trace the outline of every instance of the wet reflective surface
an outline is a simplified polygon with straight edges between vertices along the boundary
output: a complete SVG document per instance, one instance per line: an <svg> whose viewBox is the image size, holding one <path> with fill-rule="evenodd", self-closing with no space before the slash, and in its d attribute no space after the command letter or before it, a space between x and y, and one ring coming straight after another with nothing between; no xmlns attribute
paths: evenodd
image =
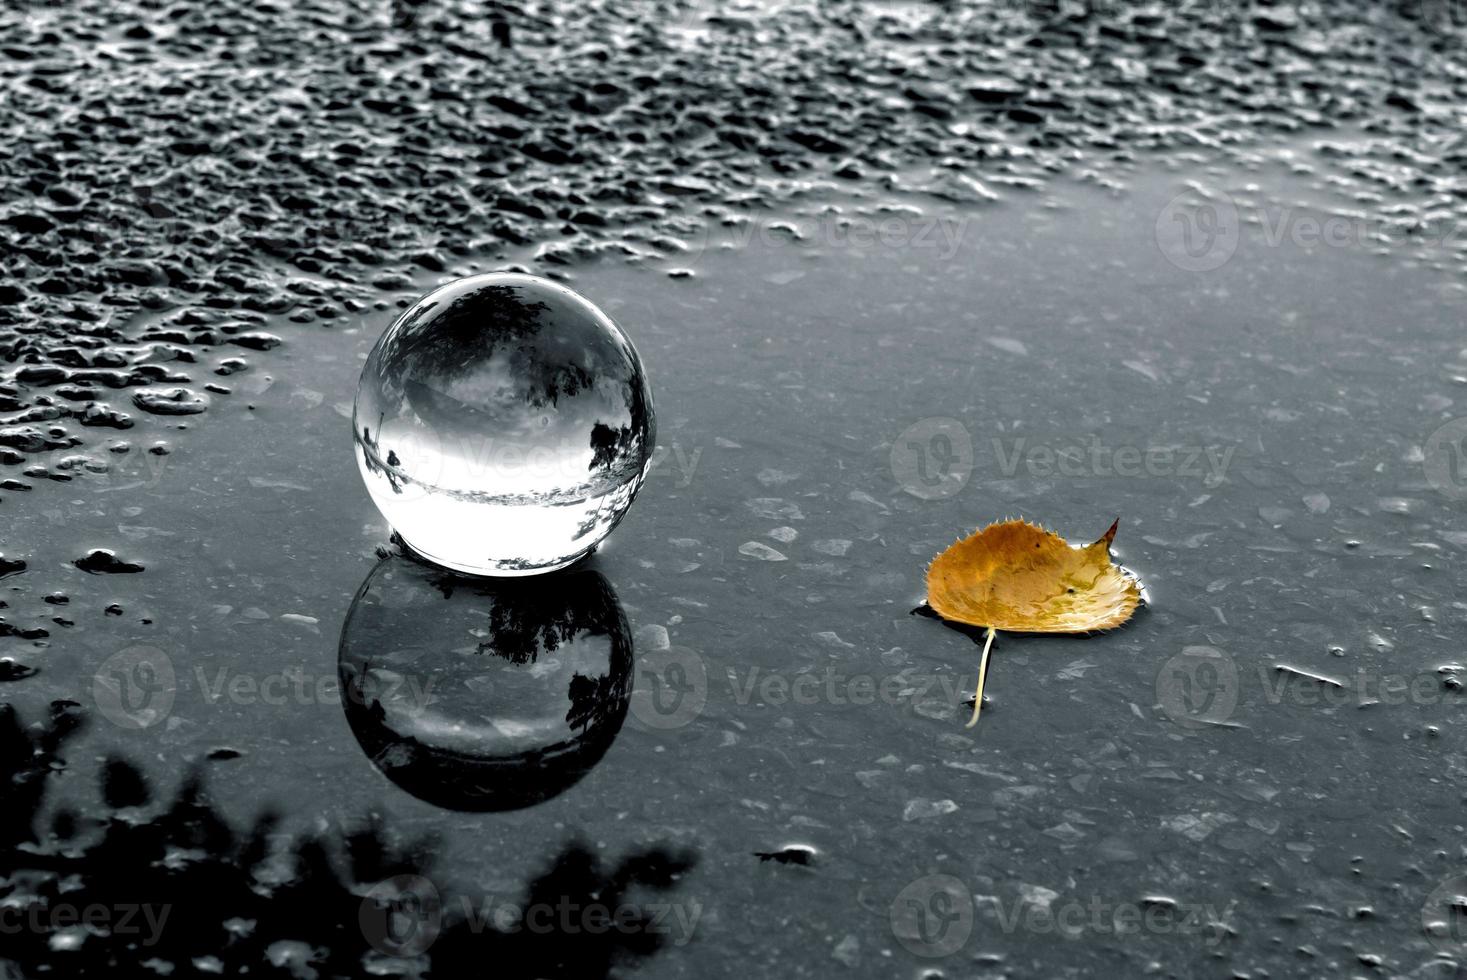
<svg viewBox="0 0 1467 980"><path fill-rule="evenodd" d="M1467 962L1461 563L1467 542L1463 13L1456 3L1194 3L605 0L518 4L73 0L0 6L0 355L0 972L0 976L396 976L655 977L1456 976ZM484 811L450 799L441 759L381 727L359 729L410 760L383 776L343 708L340 629L392 535L344 449L358 377L385 323L439 284L489 270L561 275L628 328L657 387L661 434L640 503L589 561L622 606L634 651L625 721L594 764L530 806ZM1006 516L1091 534L1120 515L1117 557L1147 581L1153 605L1105 637L1004 636L980 727L961 729L978 659L972 636L916 615L927 561L962 533ZM448 684L435 734L511 749L495 718L558 740L574 706L569 678L495 656L457 655L447 631L503 598L470 594L405 604L425 646L374 607L394 650L351 642L363 659L407 649ZM491 409L473 393L403 382L399 405L451 423ZM524 702L468 696L491 659ZM409 494L387 450L376 490L390 503ZM384 720L422 717L371 687Z"/></svg>
<svg viewBox="0 0 1467 980"><path fill-rule="evenodd" d="M364 482L382 513L414 550L439 564L465 572L496 575L529 574L565 566L593 549L619 523L644 479L655 442L655 422L648 383L638 355L620 329L596 307L565 286L529 275L483 275L444 285L418 300L386 329L364 365L353 414L355 447Z"/></svg>
<svg viewBox="0 0 1467 980"><path fill-rule="evenodd" d="M449 910L489 892L515 900L578 839L610 870L649 849L698 857L668 888L632 899L701 910L689 942L670 935L638 968L644 976L705 977L722 962L759 974L943 975L1167 972L1348 973L1375 955L1405 972L1458 953L1450 902L1431 898L1456 875L1462 757L1458 561L1467 539L1460 487L1426 466L1463 397L1462 289L1449 274L1369 251L1305 249L1246 233L1226 266L1205 274L1178 269L1154 245L1155 216L1195 178L1240 195L1261 176L1179 172L1140 182L1122 201L1082 191L1043 198L1048 207L970 212L957 255L811 242L708 250L686 282L603 263L576 270L576 286L646 332L637 339L662 399L662 439L640 501L593 561L625 612L635 659L626 719L598 762L554 796L522 809L472 812L418 797L376 770L343 709L338 670L343 625L367 576L406 567L377 553L391 538L348 457L318 451L339 442L361 363L377 336L370 324L295 338L245 375L258 390L216 407L208 437L150 420L131 441L169 443L169 455L130 454L110 470L5 499L17 529L6 542L5 619L11 659L34 672L4 685L22 728L48 716L52 699L76 700L91 723L74 737L34 825L44 837L58 809L105 821L95 788L107 757L128 759L167 801L195 765L217 810L238 828L274 805L282 835L324 831L334 841L375 813L388 848L432 835L419 869ZM929 558L973 527L1020 514L1084 539L1122 516L1114 555L1147 583L1152 602L1123 629L1095 638L1001 635L978 728L963 730L980 647L940 622L913 616ZM446 634L491 603L472 591L446 598L425 584L404 607L405 635L384 600L374 614L392 649L458 649ZM141 645L169 658L175 689L142 729L113 723L91 678L122 674L124 705L140 708L164 674L111 658ZM88 572L72 564L103 547L142 573ZM244 899L221 903L220 918L256 915ZM27 850L9 850L12 868L44 868ZM397 868L365 875L357 903ZM564 720L569 687L556 682L554 720ZM428 756L423 784L446 784Z"/></svg>
<svg viewBox="0 0 1467 980"><path fill-rule="evenodd" d="M303 275L259 292L235 267L206 278L220 309L160 291L124 325L103 327L80 298L57 299L44 359L19 333L0 446L7 533L1 570L5 767L4 911L76 898L176 906L156 957L183 973L249 964L253 975L417 969L455 975L457 938L502 936L534 975L593 976L626 953L645 977L817 976L1450 975L1467 959L1461 910L1462 637L1464 297L1455 247L1398 234L1450 197L1456 157L1449 100L1377 90L1362 132L1305 133L1250 150L1215 115L1219 101L1252 119L1260 97L1288 108L1266 117L1296 130L1318 109L1281 91L1296 80L1328 109L1346 108L1375 48L1309 67L1323 31L1270 8L1223 38L1221 57L1266 50L1286 65L1257 90L1225 73L1185 73L1201 87L1164 103L1207 115L1216 146L1158 155L1118 148L1126 166L1094 171L1057 128L1012 142L989 174L1005 199L993 204L951 172L899 180L888 160L851 164L890 181L799 184L726 211L671 264L616 253L561 270L634 332L659 392L661 438L640 503L592 560L623 606L635 652L627 718L594 767L536 805L488 812L441 806L383 778L342 709L339 629L391 536L342 446L356 383L384 317L443 280L536 256L437 258L327 297ZM928 560L960 534L1004 516L1097 531L1121 515L1116 557L1148 583L1153 603L1121 631L1088 639L1004 636L980 727L961 729L978 653L969 636L914 615ZM531 932L463 913L505 895L520 911L617 891L649 921L669 902L690 932ZM1161 100L1090 104L1115 90L1038 90L1019 107L1013 79L974 82L985 113L1119 118L1135 135ZM152 955L46 917L0 957L55 972ZM1066 17L1004 55L1058 60L1111 23ZM171 414L189 398L115 398L129 387L163 389L214 376L205 413ZM1140 11L1110 47L1172 43L1165 11ZM882 17L892 58L909 63L917 46L905 6ZM316 889L324 852L371 859L347 884ZM446 924L409 966L385 962L409 951L435 891ZM1343 241L1318 232L1362 209L1393 224ZM923 154L984 139L951 119ZM301 860L252 871L257 836ZM1138 76L1149 61L1119 54L1094 71ZM738 59L761 35L712 38ZM66 297L50 271L26 295ZM1415 64L1428 75L1449 56L1444 42ZM925 108L941 112L942 93L913 89ZM75 282L104 264L72 257ZM954 41L973 23L930 28Z"/></svg>
<svg viewBox="0 0 1467 980"><path fill-rule="evenodd" d="M24 718L0 706L0 771L9 789L0 827L7 922L3 964L8 976L47 975L59 961L75 977L238 974L273 976L396 974L428 947L440 973L466 975L489 961L502 962L504 976L605 976L687 938L673 929L654 933L632 895L665 895L694 863L692 854L650 847L608 865L581 841L567 841L511 898L480 889L468 903L440 895L431 878L433 842L427 836L407 843L394 843L380 823L367 818L348 828L298 835L282 831L278 812L260 813L249 824L231 820L210 795L195 768L175 792L159 793L144 774L123 759L107 759L94 786L74 787L81 798L56 806L57 782L46 775L65 766L66 753L86 724L80 705L60 702L41 717ZM573 908L577 925L585 909L624 909L626 930L538 929L504 911Z"/></svg>
<svg viewBox="0 0 1467 980"><path fill-rule="evenodd" d="M629 704L633 645L625 617L608 582L595 571L566 571L512 584L456 575L401 555L384 560L365 581L352 604L341 633L339 663L343 707L353 731L372 763L395 783L422 800L452 809L472 811L510 810L535 805L564 791L600 760L620 729Z"/></svg>

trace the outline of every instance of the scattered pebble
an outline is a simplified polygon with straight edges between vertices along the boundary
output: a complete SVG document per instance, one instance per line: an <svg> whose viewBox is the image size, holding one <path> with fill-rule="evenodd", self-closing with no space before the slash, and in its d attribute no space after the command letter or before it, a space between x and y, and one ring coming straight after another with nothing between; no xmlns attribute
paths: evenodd
<svg viewBox="0 0 1467 980"><path fill-rule="evenodd" d="M787 560L787 556L767 545L756 541L749 541L740 546L738 550L740 554L761 560L775 562Z"/></svg>
<svg viewBox="0 0 1467 980"><path fill-rule="evenodd" d="M113 551L105 549L95 549L83 558L74 561L75 567L92 574L116 574L139 573L145 570L143 565L119 559Z"/></svg>

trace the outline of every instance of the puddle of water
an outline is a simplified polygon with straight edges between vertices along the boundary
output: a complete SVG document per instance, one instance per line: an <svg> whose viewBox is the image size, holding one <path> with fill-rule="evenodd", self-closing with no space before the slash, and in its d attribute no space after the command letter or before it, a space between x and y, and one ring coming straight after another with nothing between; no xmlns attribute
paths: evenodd
<svg viewBox="0 0 1467 980"><path fill-rule="evenodd" d="M643 354L659 409L659 459L635 507L592 564L618 595L639 659L627 721L583 778L534 808L486 815L442 810L385 779L359 746L334 687L341 624L389 535L355 472L348 419L357 373L388 312L328 331L272 325L288 342L227 381L198 437L161 418L141 418L124 466L28 497L14 493L7 554L61 573L69 603L51 606L23 575L5 580L10 623L51 625L47 644L13 651L41 673L6 689L29 718L57 696L93 703L90 678L117 653L140 644L166 653L178 679L166 719L137 732L98 722L82 738L64 794L86 800L92 756L118 752L167 787L187 762L229 748L241 756L208 763L214 797L242 822L266 801L284 807L287 827L347 826L371 812L400 834L436 833L444 884L523 881L576 834L610 855L657 843L697 848L700 863L680 887L704 909L694 942L647 962L647 975L674 975L716 960L820 973L835 955L873 976L918 963L886 924L903 885L930 872L953 875L980 897L978 929L953 959L1093 969L1094 944L1053 944L1041 925L1002 926L1011 907L1095 896L1128 904L1163 890L1179 903L1228 905L1226 959L1232 969L1289 971L1294 955L1275 946L1279 915L1367 900L1380 915L1349 924L1348 944L1430 952L1409 894L1390 888L1419 874L1421 855L1446 848L1459 796L1448 783L1464 732L1439 666L1453 657L1463 609L1446 569L1467 540L1459 483L1442 483L1425 447L1467 396L1461 287L1431 270L1355 247L1313 247L1243 233L1226 262L1195 272L1166 260L1155 243L1160 219L1197 217L1193 203L1168 205L1194 174L1153 173L1121 200L1082 189L1030 200L1038 207L851 209L842 216L756 216L752 233L677 259L686 279L608 261L573 272L575 286L619 321ZM1091 640L1001 637L980 729L963 730L978 651L967 637L908 612L922 597L925 562L959 533L1018 515L1087 541L1121 517L1116 553L1146 581L1154 604L1126 629ZM1196 957L1182 928L1152 931L1124 956L1187 965ZM143 574L94 576L66 566L97 546L147 567ZM815 872L757 859L794 839L816 849ZM1341 939L1338 920L1293 921L1288 946ZM1403 828L1365 843L1343 828L1358 822ZM1309 675L1347 679L1336 702ZM168 457L141 452L157 436L174 445ZM1216 260L1195 247L1182 265Z"/></svg>

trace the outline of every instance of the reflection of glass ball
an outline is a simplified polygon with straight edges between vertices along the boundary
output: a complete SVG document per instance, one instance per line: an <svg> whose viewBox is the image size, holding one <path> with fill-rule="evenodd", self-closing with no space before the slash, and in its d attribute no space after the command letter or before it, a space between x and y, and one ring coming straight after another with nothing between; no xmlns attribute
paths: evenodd
<svg viewBox="0 0 1467 980"><path fill-rule="evenodd" d="M398 555L380 562L360 588L342 629L338 666L343 703L349 724L368 757L393 782L419 798L446 808L473 811L509 810L534 805L569 788L600 760L620 729L631 697L632 645L625 617L610 585L599 573L588 570L569 571L529 582L507 582L465 577Z"/></svg>
<svg viewBox="0 0 1467 980"><path fill-rule="evenodd" d="M412 549L440 565L478 575L522 575L562 568L592 550L621 520L646 476L655 440L655 420L648 386L637 351L611 318L565 286L527 275L489 274L458 280L426 294L387 329L370 354L359 381L353 423L357 459L369 493L384 516Z"/></svg>

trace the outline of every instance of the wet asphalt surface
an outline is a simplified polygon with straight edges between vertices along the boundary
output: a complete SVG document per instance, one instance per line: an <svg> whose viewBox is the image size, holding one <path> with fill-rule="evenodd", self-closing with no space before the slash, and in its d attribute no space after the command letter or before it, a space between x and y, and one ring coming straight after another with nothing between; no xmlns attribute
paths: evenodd
<svg viewBox="0 0 1467 980"><path fill-rule="evenodd" d="M490 963L512 976L1455 976L1461 959L1461 603L1453 567L1467 541L1460 216L1460 26L1447 6L1109 6L849 4L708 10L675 4L383 8L79 5L0 14L8 138L3 176L3 564L0 759L12 778L1 825L2 968L18 975L461 975ZM444 278L503 267L562 277L616 318L642 352L658 409L659 450L642 496L577 581L532 595L379 585L405 564L355 472L348 416L362 359L397 310ZM980 728L963 730L978 651L968 636L918 615L925 562L959 533L1012 515L1088 541L1121 517L1115 553L1147 583L1150 605L1126 628L1097 638L1000 637ZM517 741L506 765L468 767L428 731L409 744L357 709L338 680L377 638L383 653L488 642L506 673L441 674L430 655L405 681L442 684L438 706ZM567 751L557 724L572 650L596 662ZM596 929L586 910L625 914L625 928ZM570 917L534 928L532 912L555 908Z"/></svg>

